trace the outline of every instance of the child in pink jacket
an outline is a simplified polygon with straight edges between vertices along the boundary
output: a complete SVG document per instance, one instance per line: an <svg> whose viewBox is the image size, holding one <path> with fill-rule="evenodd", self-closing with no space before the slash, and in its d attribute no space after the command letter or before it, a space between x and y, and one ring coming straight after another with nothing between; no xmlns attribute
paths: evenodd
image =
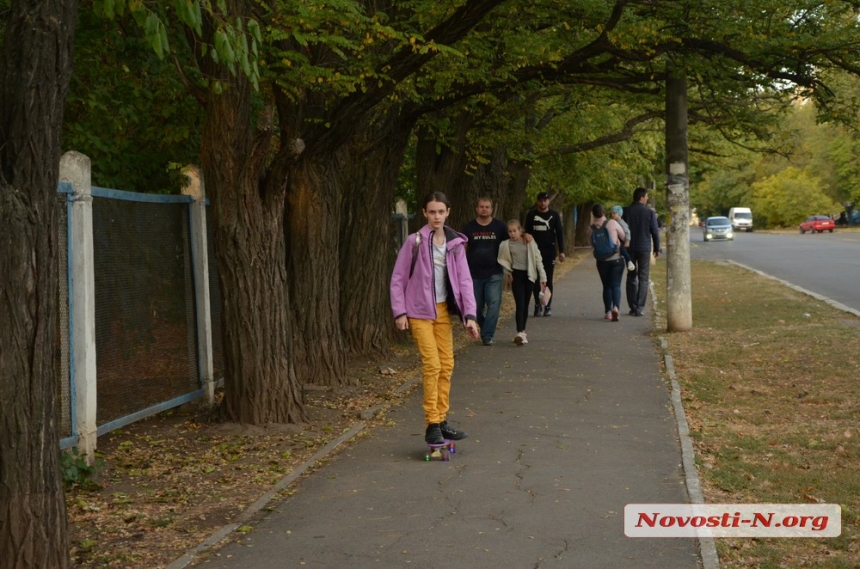
<svg viewBox="0 0 860 569"><path fill-rule="evenodd" d="M409 236L398 255L390 282L390 297L395 324L399 330L410 330L418 348L422 363L425 422L426 426L425 439L428 444L442 444L447 440L460 440L468 436L465 432L457 430L447 423L451 378L454 366L452 316L456 314L473 338L478 338L478 330L473 285L465 254L466 236L444 225L450 211L450 202L442 192L435 192L425 198L422 211L428 223L415 234Z"/></svg>

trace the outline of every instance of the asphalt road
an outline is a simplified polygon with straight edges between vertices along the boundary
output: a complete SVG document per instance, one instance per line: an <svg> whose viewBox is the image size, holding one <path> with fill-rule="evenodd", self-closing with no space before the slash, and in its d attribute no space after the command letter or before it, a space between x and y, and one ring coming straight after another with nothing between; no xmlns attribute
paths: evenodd
<svg viewBox="0 0 860 569"><path fill-rule="evenodd" d="M808 234L763 231L750 233L736 233L734 241L703 242L701 228L690 227L690 259L721 260L731 260L753 268L856 309L860 311L860 233L855 230L841 231L837 228L834 233Z"/></svg>

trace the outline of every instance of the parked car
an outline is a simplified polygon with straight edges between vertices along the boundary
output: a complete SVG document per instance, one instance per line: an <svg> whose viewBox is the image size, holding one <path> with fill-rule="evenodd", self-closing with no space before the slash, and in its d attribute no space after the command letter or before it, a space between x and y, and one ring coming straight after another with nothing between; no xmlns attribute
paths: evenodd
<svg viewBox="0 0 860 569"><path fill-rule="evenodd" d="M709 217L705 220L703 227L703 237L705 242L721 239L724 240L734 240L734 234L731 222L727 217L721 216Z"/></svg>
<svg viewBox="0 0 860 569"><path fill-rule="evenodd" d="M832 233L835 228L835 222L829 216L821 215L814 215L809 217L799 225L800 234L804 234L808 231L814 233L816 232L821 233L826 230Z"/></svg>

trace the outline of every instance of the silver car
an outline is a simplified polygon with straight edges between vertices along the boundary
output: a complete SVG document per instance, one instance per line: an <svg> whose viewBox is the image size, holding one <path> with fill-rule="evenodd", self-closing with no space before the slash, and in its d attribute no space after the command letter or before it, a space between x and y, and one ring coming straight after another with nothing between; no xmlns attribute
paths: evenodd
<svg viewBox="0 0 860 569"><path fill-rule="evenodd" d="M707 217L703 227L703 237L705 242L717 240L734 240L734 235L732 225L729 219L723 216Z"/></svg>

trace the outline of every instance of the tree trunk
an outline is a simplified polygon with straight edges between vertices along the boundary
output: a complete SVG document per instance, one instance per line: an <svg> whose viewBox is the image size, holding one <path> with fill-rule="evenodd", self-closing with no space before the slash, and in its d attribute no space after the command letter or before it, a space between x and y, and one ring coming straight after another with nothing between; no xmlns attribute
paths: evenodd
<svg viewBox="0 0 860 569"><path fill-rule="evenodd" d="M348 153L341 149L332 154L306 156L291 168L288 175L283 178L287 187L288 203L285 215L288 244L287 258L290 271L290 294L292 301L292 320L297 332L294 337L296 374L302 383L337 386L347 383L345 346L340 326L340 254L339 243L341 203L341 175L347 167Z"/></svg>
<svg viewBox="0 0 860 569"><path fill-rule="evenodd" d="M357 158L351 161L352 171L348 178L352 182L345 185L341 218L340 242L343 246L340 253L341 285L340 317L346 348L349 353L367 355L383 355L388 353L390 342L397 337L390 309L389 280L398 249L397 244L392 237L392 208L397 180L414 119L403 118L402 111L391 108L384 113L385 119L378 127L368 127L360 138L367 143L355 143L350 145Z"/></svg>
<svg viewBox="0 0 860 569"><path fill-rule="evenodd" d="M465 148L452 149L444 146L442 155L458 153L459 157L446 159L447 162L462 164L461 168L457 171L447 174L450 178L449 182L450 191L442 190L449 198L451 202L451 214L448 220L448 224L459 231L467 221L475 218L476 213L475 208L479 197L486 197L491 199L494 205L494 215L497 215L499 202L504 202L507 188L506 163L506 152L504 148L495 148L487 163L481 163L474 167L469 167Z"/></svg>
<svg viewBox="0 0 860 569"><path fill-rule="evenodd" d="M572 251L572 247L579 246L586 246L590 247L587 237L587 232L591 222L591 210L593 205L592 201L575 205L577 222L576 225L572 223L573 218L570 216L571 224L565 226L566 235L565 236L565 244L569 243ZM569 213L572 217L573 212Z"/></svg>
<svg viewBox="0 0 860 569"><path fill-rule="evenodd" d="M222 66L213 66L207 71L228 86L221 95L210 94L207 103L206 119L201 140L201 162L204 172L207 192L211 198L215 249L222 300L225 388L221 411L228 421L254 424L303 422L306 417L301 401L301 391L293 365L293 332L291 327L283 223L284 195L281 185L268 183L264 175L270 137L271 119L265 112L260 119L263 129L255 134L251 117L251 86L241 73L234 77ZM237 16L248 15L251 6L239 0L230 3L229 12Z"/></svg>
<svg viewBox="0 0 860 569"><path fill-rule="evenodd" d="M451 145L442 145L440 151L436 150L438 143L427 129L419 130L416 160L418 195L419 201L433 191L442 191L450 199L452 206L448 224L457 230L475 216L475 207L479 197L488 197L494 202L494 216L504 221L523 218L523 204L531 171L529 164L521 161L509 161L507 147L501 146L493 149L486 162L470 169L467 153L467 132L475 125L475 119L465 112L456 117L457 132Z"/></svg>
<svg viewBox="0 0 860 569"><path fill-rule="evenodd" d="M671 68L666 79L666 121L667 207L671 213L665 247L667 262L667 328L669 332L682 332L692 329L692 303L689 236L689 217L690 219L687 126L687 87L685 71L680 68Z"/></svg>
<svg viewBox="0 0 860 569"><path fill-rule="evenodd" d="M54 357L58 289L57 250L57 188L61 147L60 138L64 104L72 67L72 48L78 5L76 1L47 1L13 1L5 23L3 51L0 61L0 209L0 402L0 568L46 567L59 568L69 567L66 509L59 465L59 438L56 373Z"/></svg>
<svg viewBox="0 0 860 569"><path fill-rule="evenodd" d="M499 197L498 205L496 209L495 216L500 219L507 221L511 219L524 219L524 203L531 174L531 167L529 163L524 161L512 160L507 163L506 172L506 190L503 196Z"/></svg>
<svg viewBox="0 0 860 569"><path fill-rule="evenodd" d="M466 213L460 210L466 208L470 217L474 212L474 204L468 208L467 198L461 195L468 186L462 179L468 163L466 157L466 135L470 126L467 116L463 114L457 119L457 132L451 145L440 144L426 126L419 129L416 150L416 195L419 206L424 198L432 192L439 191L445 194L452 202L452 217L447 221L453 227ZM436 146L441 146L438 151Z"/></svg>

